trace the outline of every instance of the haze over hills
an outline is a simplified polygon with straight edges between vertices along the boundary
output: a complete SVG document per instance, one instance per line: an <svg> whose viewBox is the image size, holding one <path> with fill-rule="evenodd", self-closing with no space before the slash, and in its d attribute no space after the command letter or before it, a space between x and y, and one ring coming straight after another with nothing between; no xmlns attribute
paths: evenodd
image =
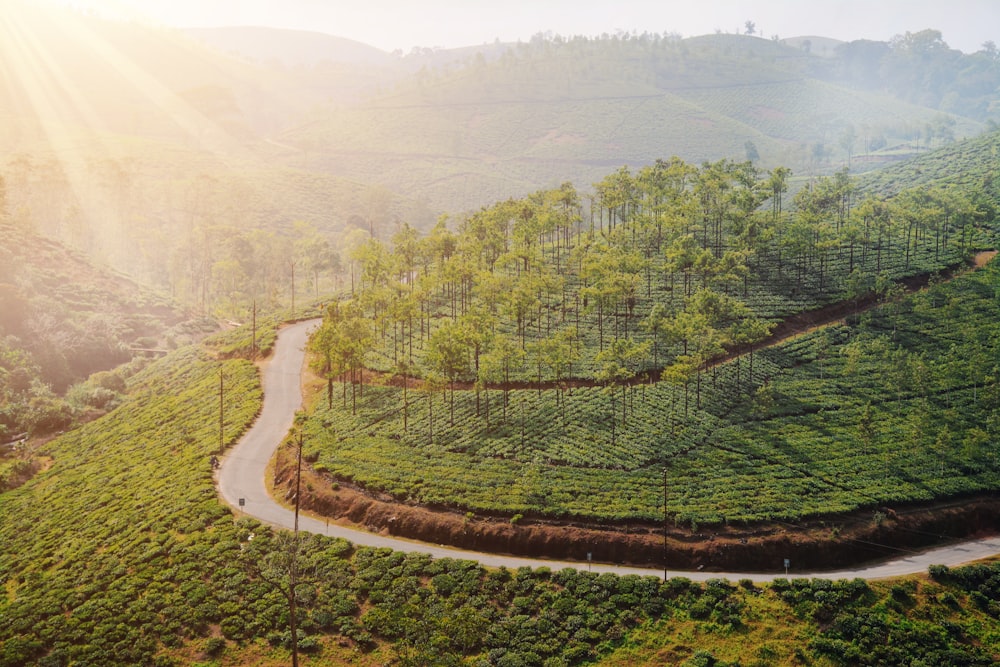
<svg viewBox="0 0 1000 667"><path fill-rule="evenodd" d="M13 218L193 303L206 302L206 292L191 283L188 257L200 253L203 274L230 257L215 248L201 253L209 229L274 229L286 236L295 221L310 223L342 252L353 229L387 238L401 222L427 230L440 213L458 214L570 180L584 192L610 170L625 165L635 168L672 155L691 161L750 158L762 169L785 165L801 176L829 173L849 163L854 170L873 168L954 139L979 132L992 113L1000 69L990 52L960 55L929 30L893 44L849 42L822 56L797 46L746 35L721 34L681 40L671 36L618 34L589 39L538 35L529 42L392 55L350 40L314 33L246 27L182 31L115 22L13 0L2 18L0 112L9 130L0 139Z"/></svg>
<svg viewBox="0 0 1000 667"><path fill-rule="evenodd" d="M215 46L225 52L236 54L264 63L274 61L287 65L316 65L324 62L384 66L389 66L395 59L390 55L374 47L352 40L322 33L259 27L225 27L221 28L188 28L183 31L196 39Z"/></svg>

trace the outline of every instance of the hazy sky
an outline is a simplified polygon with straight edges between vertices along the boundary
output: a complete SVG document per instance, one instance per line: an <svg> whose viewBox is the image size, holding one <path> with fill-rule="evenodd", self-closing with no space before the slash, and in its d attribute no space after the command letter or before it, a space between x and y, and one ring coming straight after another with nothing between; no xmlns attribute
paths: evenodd
<svg viewBox="0 0 1000 667"><path fill-rule="evenodd" d="M390 51L397 49L408 51L413 47L452 47L478 45L498 38L502 41L528 40L535 33L548 31L566 36L622 31L677 32L685 37L716 32L744 32L744 22L752 20L765 37L815 35L845 39L888 40L895 35L930 28L939 29L948 45L972 53L988 40L1000 43L1000 0L618 0L595 2L584 0L60 0L78 6L101 8L117 7L137 11L158 22L181 27L254 25L313 30L353 39Z"/></svg>

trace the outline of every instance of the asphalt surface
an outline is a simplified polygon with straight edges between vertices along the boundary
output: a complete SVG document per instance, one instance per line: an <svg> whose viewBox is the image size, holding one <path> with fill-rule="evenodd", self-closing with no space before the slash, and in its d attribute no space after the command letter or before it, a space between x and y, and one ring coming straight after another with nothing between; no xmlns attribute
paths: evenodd
<svg viewBox="0 0 1000 667"><path fill-rule="evenodd" d="M276 448L292 427L295 414L302 406L301 376L308 333L320 323L317 319L287 326L280 332L273 355L263 368L264 402L262 412L252 427L222 461L217 477L221 497L236 511L277 527L293 529L295 512L278 504L268 493L265 482L268 465ZM797 571L793 562L787 573L680 571L625 566L603 563L590 563L585 560L571 562L519 557L462 550L376 534L300 515L298 529L314 533L343 538L357 545L390 548L401 551L427 553L434 557L447 557L474 560L488 567L547 567L556 570L568 567L602 573L631 574L689 578L698 581L714 578L767 582L780 577L811 577L829 579L880 579L925 572L931 564L955 566L1000 554L1000 536L953 544L921 552L908 552L895 559L863 567L821 572Z"/></svg>

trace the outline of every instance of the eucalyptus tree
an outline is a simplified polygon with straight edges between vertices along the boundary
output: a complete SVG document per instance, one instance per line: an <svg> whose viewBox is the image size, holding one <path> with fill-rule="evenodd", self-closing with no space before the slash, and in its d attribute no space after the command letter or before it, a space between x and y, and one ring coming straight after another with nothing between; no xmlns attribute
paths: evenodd
<svg viewBox="0 0 1000 667"><path fill-rule="evenodd" d="M659 347L661 342L670 331L670 314L668 309L663 303L655 303L651 308L649 314L640 323L640 328L650 336L652 340L653 358L653 364L654 368L659 368Z"/></svg>
<svg viewBox="0 0 1000 667"><path fill-rule="evenodd" d="M858 248L863 248L865 241L865 233L861 216L860 217L855 209L848 217L840 232L839 236L841 247L847 249L848 259L847 272L849 276L856 269L856 257Z"/></svg>
<svg viewBox="0 0 1000 667"><path fill-rule="evenodd" d="M358 387L363 385L363 371L366 353L371 344L371 324L356 301L336 302L329 307L323 323L310 342L311 348L319 357L317 369L327 380L328 401L332 406L332 379L339 376L344 388L343 400L346 406L346 396L347 384L351 383L352 405L352 414L356 414L356 394Z"/></svg>
<svg viewBox="0 0 1000 667"><path fill-rule="evenodd" d="M939 220L944 217L944 211L930 191L915 188L905 190L895 197L892 202L892 206L897 218L904 226L902 242L905 248L904 267L909 268L912 253L916 251L921 234L931 226L933 220Z"/></svg>
<svg viewBox="0 0 1000 667"><path fill-rule="evenodd" d="M634 201L635 191L635 184L628 166L624 166L593 185L599 201L600 227L603 231L603 212L607 209L609 231L614 230L616 221L623 221L627 219L629 210Z"/></svg>
<svg viewBox="0 0 1000 667"><path fill-rule="evenodd" d="M729 344L756 342L767 335L767 325L756 318L744 303L727 295L703 288L695 293L675 319L676 335L684 342L684 354L693 358L699 371L704 370L707 363L723 354ZM700 404L701 371L698 375L698 408Z"/></svg>
<svg viewBox="0 0 1000 667"><path fill-rule="evenodd" d="M624 305L624 325L620 335L627 337L629 321L635 309L640 278L640 273L645 261L638 252L630 250L620 243L597 243L585 254L581 264L580 276L586 286L581 291L588 309L593 310L596 306L599 334L599 345L603 350L604 342L604 319L609 309L615 318L614 339L618 338L620 333L617 324L620 308Z"/></svg>
<svg viewBox="0 0 1000 667"><path fill-rule="evenodd" d="M701 240L701 249L712 250L715 255L721 254L721 249L723 225L728 213L732 183L729 171L731 163L727 160L722 160L715 163L704 163L698 173L694 187L694 191L699 205Z"/></svg>
<svg viewBox="0 0 1000 667"><path fill-rule="evenodd" d="M314 294L318 299L320 276L326 272L336 272L340 270L340 256L334 249L328 238L324 236L314 224L300 221L294 223L294 252L304 268L311 273Z"/></svg>
<svg viewBox="0 0 1000 667"><path fill-rule="evenodd" d="M832 249L838 249L838 258L843 258L845 244L841 242L849 235L856 236L855 230L844 230L851 222L851 199L854 186L846 170L840 170L832 178L826 177L820 178L798 192L795 198L797 214L806 224L814 226L814 247L811 254L819 260L820 290L824 285L827 259ZM853 254L853 247L848 251Z"/></svg>
<svg viewBox="0 0 1000 667"><path fill-rule="evenodd" d="M408 433L408 411L409 407L408 394L408 389L411 377L414 367L408 358L404 357L395 360L392 370L392 378L400 384L402 390L403 408L403 429L404 433Z"/></svg>
<svg viewBox="0 0 1000 667"><path fill-rule="evenodd" d="M691 295L692 283L691 279L695 265L704 251L699 247L694 235L689 233L675 238L670 245L664 250L665 258L664 269L665 273L670 279L669 287L672 295L674 291L674 278L679 273L683 278L683 292L685 297Z"/></svg>
<svg viewBox="0 0 1000 667"><path fill-rule="evenodd" d="M518 274L531 272L533 266L540 264L543 260L540 248L543 225L543 218L541 214L541 203L537 195L517 201L517 210L511 230L511 244L508 252L518 260Z"/></svg>
<svg viewBox="0 0 1000 667"><path fill-rule="evenodd" d="M469 373L470 369L467 344L465 339L462 325L455 321L445 321L433 331L428 342L426 357L426 362L432 373L443 377L448 380L450 391L450 421L454 426L454 395L455 383L463 376Z"/></svg>
<svg viewBox="0 0 1000 667"><path fill-rule="evenodd" d="M737 163L724 159L714 163L704 163L695 178L693 193L698 203L701 222L702 248L711 250L716 257L720 257L724 251L724 240L732 227L742 227L742 220L755 213L765 198L765 190L761 185L757 168L750 162Z"/></svg>
<svg viewBox="0 0 1000 667"><path fill-rule="evenodd" d="M456 235L448 228L448 216L441 215L429 234L421 239L418 249L418 254L424 264L423 269L425 274L429 273L431 264L441 267L457 250L458 242Z"/></svg>
<svg viewBox="0 0 1000 667"><path fill-rule="evenodd" d="M866 240L870 238L871 234L870 230L874 229L876 234L875 249L876 254L874 272L877 273L882 271L883 250L883 239L888 243L885 253L888 259L891 252L891 235L893 219L889 204L869 196L858 205L858 213L863 222Z"/></svg>
<svg viewBox="0 0 1000 667"><path fill-rule="evenodd" d="M832 180L833 192L836 202L835 206L838 232L841 225L843 225L850 215L853 201L853 196L856 190L856 185L849 175L849 169L846 167L835 172Z"/></svg>
<svg viewBox="0 0 1000 667"><path fill-rule="evenodd" d="M391 240L392 244L393 265L398 281L412 287L415 279L415 273L420 256L421 246L418 232L407 223L403 222L394 234Z"/></svg>
<svg viewBox="0 0 1000 667"><path fill-rule="evenodd" d="M622 425L626 426L627 411L626 390L629 383L637 376L643 362L648 355L650 345L649 341L640 343L624 338L620 338L611 342L607 348L598 353L595 357L597 368L595 379L603 385L608 393L612 398L612 410L614 405L613 397L616 386L620 386L622 393Z"/></svg>
<svg viewBox="0 0 1000 667"><path fill-rule="evenodd" d="M562 396L563 388L562 384L565 377L572 373L572 366L579 360L580 355L577 337L575 331L571 326L562 329L550 336L545 337L533 342L527 350L528 354L534 357L536 372L536 383L538 392L540 396L544 386L543 377L543 369L547 368L551 374L551 385L556 394L556 401L557 405L563 406Z"/></svg>
<svg viewBox="0 0 1000 667"><path fill-rule="evenodd" d="M512 371L517 372L521 367L525 356L524 349L517 342L506 335L498 334L492 337L488 349L481 355L478 380L487 391L490 385L500 385L503 396L503 409L502 418L506 423L511 377ZM489 408L487 407L486 421L489 422ZM487 392L487 406L489 405Z"/></svg>
<svg viewBox="0 0 1000 667"><path fill-rule="evenodd" d="M480 210L468 217L463 223L459 240L459 248L465 256L474 258L476 264L482 266L492 273L495 269L498 260L509 251L510 233L510 225L514 215L515 204L514 200L508 200Z"/></svg>
<svg viewBox="0 0 1000 667"><path fill-rule="evenodd" d="M675 156L668 161L658 159L654 164L643 167L635 177L639 212L643 215L642 222L649 226L643 245L647 251L647 257L661 253L666 236L679 227L677 223L685 204L690 201L689 181L698 170Z"/></svg>
<svg viewBox="0 0 1000 667"><path fill-rule="evenodd" d="M571 234L574 227L579 231L582 220L582 209L579 194L571 182L562 182L558 189L550 191L550 202L559 212L557 219L557 253L556 257L557 271L561 271L562 248L570 249L571 243Z"/></svg>
<svg viewBox="0 0 1000 667"><path fill-rule="evenodd" d="M724 353L727 345L732 342L727 332L706 324L703 318L694 318L691 323L700 325L689 330L688 334L689 338L688 353L697 369L696 382L696 408L701 409L701 392L702 376L708 363Z"/></svg>
<svg viewBox="0 0 1000 667"><path fill-rule="evenodd" d="M557 400L561 409L561 414L565 421L565 402L562 398L565 388L563 382L564 378L572 376L574 364L578 362L581 356L579 339L574 328L564 328L548 339L549 343L543 352L543 360L552 372L557 394Z"/></svg>
<svg viewBox="0 0 1000 667"><path fill-rule="evenodd" d="M428 416L428 442L433 444L434 438L434 421L433 412L434 396L439 393L443 392L447 385L447 378L432 370L428 370L423 373L423 380L421 385L427 398Z"/></svg>
<svg viewBox="0 0 1000 667"><path fill-rule="evenodd" d="M482 353L488 348L495 334L496 326L496 316L478 304L463 315L458 321L455 333L460 343L466 347L467 355L471 355L471 360L468 364L467 373L471 373L476 380L474 387L476 395L475 402L476 415L480 415L480 392L481 386L479 382Z"/></svg>
<svg viewBox="0 0 1000 667"><path fill-rule="evenodd" d="M339 353L340 342L338 338L340 334L332 313L328 313L320 326L310 339L309 348L315 354L311 362L313 370L322 378L326 380L328 409L332 409L333 391L333 385L335 378L342 375L345 370L341 364L343 358Z"/></svg>
<svg viewBox="0 0 1000 667"><path fill-rule="evenodd" d="M788 189L788 179L792 176L792 171L785 167L777 167L770 172L763 186L769 197L771 204L771 215L770 223L774 239L778 242L775 246L778 252L776 259L780 278L782 270L781 246L780 241L782 233L782 220L784 196Z"/></svg>
<svg viewBox="0 0 1000 667"><path fill-rule="evenodd" d="M519 340L521 349L525 350L528 318L540 306L539 291L533 280L532 275L528 274L512 281L509 291L503 295L503 300L501 304L501 313L513 320L516 326L516 334Z"/></svg>
<svg viewBox="0 0 1000 667"><path fill-rule="evenodd" d="M385 285L388 281L392 271L393 263L389 250L378 239L370 238L365 242L356 247L352 252L352 259L358 263L360 268L360 285L363 291Z"/></svg>
<svg viewBox="0 0 1000 667"><path fill-rule="evenodd" d="M445 293L452 320L455 320L466 311L469 306L473 291L474 279L476 275L476 266L466 257L458 252L444 262L439 268L437 274L441 280L441 286Z"/></svg>
<svg viewBox="0 0 1000 667"><path fill-rule="evenodd" d="M757 344L764 340L770 335L773 325L762 319L753 315L747 308L730 327L729 334L733 343L740 349L748 352L748 384L753 387L753 375L754 351ZM735 358L737 391L740 391L742 386L741 377L741 360L742 354L738 354Z"/></svg>
<svg viewBox="0 0 1000 667"><path fill-rule="evenodd" d="M392 323L393 337L392 351L394 364L400 358L400 354L412 362L413 354L414 319L420 316L418 299L419 294L411 281L410 283L395 283L392 287L393 296L387 316Z"/></svg>

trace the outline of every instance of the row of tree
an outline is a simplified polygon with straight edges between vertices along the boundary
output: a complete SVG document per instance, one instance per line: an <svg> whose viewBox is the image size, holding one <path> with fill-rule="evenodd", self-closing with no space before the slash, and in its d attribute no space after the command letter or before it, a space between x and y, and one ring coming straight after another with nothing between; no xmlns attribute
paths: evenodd
<svg viewBox="0 0 1000 667"><path fill-rule="evenodd" d="M728 350L751 351L745 386L754 386L753 347L768 336L774 321L794 309L862 295L891 282L891 275L905 275L951 262L969 247L981 209L973 198L956 191L927 189L908 191L889 202L859 195L846 171L808 183L795 194L792 210L785 203L791 172L783 167L764 173L749 162L720 161L696 167L674 157L633 172L624 167L596 183L587 208L572 184L487 207L461 220L453 232L445 217L424 237L403 223L387 246L373 237L351 252L353 300L333 305L313 344L331 388L336 378L358 391L366 365L393 376L406 388L411 377L419 377L430 394L450 386L453 412L455 387L463 382L477 390L476 412L490 419L489 390L502 390L505 419L509 388L529 385L558 392L580 382L607 386L609 394L642 379L664 379L687 389L692 382L699 404L702 372ZM767 305L776 299L797 303L783 311Z"/></svg>

